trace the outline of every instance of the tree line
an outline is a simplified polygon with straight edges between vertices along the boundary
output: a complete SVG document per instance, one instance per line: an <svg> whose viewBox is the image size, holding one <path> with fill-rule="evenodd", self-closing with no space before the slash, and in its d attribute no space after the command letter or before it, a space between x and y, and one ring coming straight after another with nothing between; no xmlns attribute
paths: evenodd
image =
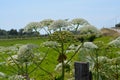
<svg viewBox="0 0 120 80"><path fill-rule="evenodd" d="M20 30L15 29L11 29L7 31L8 30L0 29L0 39L11 38L20 38L29 37L36 36L40 33L36 32L32 32L34 31L28 32L24 32L24 29L18 29Z"/></svg>

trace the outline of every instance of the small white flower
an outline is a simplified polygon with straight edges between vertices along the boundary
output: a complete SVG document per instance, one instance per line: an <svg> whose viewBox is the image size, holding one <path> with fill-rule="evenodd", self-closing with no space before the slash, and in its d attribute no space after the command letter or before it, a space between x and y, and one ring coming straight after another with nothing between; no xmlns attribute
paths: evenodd
<svg viewBox="0 0 120 80"><path fill-rule="evenodd" d="M24 76L20 75L15 75L11 76L7 79L10 80L24 80L25 79Z"/></svg>
<svg viewBox="0 0 120 80"><path fill-rule="evenodd" d="M98 62L101 63L106 63L108 60L108 58L104 56L99 56L98 58Z"/></svg>
<svg viewBox="0 0 120 80"><path fill-rule="evenodd" d="M56 65L55 70L56 71L58 71L62 70L62 63L60 63ZM67 62L67 60L63 62L66 64ZM70 61L69 63L66 65L70 65Z"/></svg>

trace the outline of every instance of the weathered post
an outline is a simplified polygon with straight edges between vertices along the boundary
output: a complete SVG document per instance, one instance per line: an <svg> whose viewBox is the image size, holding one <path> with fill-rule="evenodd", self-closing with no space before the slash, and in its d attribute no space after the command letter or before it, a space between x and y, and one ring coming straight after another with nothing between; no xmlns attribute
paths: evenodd
<svg viewBox="0 0 120 80"><path fill-rule="evenodd" d="M82 62L76 62L74 63L75 69L75 80L91 80L89 74L89 63L87 62L88 63Z"/></svg>

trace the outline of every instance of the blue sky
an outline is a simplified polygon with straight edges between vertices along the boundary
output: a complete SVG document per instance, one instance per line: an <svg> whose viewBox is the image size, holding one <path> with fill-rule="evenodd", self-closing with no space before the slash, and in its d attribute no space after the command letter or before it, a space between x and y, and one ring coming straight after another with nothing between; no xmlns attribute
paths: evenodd
<svg viewBox="0 0 120 80"><path fill-rule="evenodd" d="M11 28L16 29L24 28L28 23L35 21L40 21L44 19L50 19L48 18L55 19L64 19L69 18L70 20L74 18L83 18L85 19L93 25L97 27L98 28L106 27L110 27L114 25L116 23L120 22L120 0L0 0L0 28L3 29L10 30Z"/></svg>

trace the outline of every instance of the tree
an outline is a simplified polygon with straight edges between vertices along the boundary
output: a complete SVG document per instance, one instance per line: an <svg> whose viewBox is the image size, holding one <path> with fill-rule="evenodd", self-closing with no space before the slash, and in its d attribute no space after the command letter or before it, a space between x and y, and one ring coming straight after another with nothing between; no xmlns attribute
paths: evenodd
<svg viewBox="0 0 120 80"><path fill-rule="evenodd" d="M8 31L0 29L0 36L4 36L8 33L6 32Z"/></svg>
<svg viewBox="0 0 120 80"><path fill-rule="evenodd" d="M8 31L8 35L12 35L13 36L18 35L18 33L16 29L10 29L12 30Z"/></svg>
<svg viewBox="0 0 120 80"><path fill-rule="evenodd" d="M19 36L23 36L24 32L24 29L19 29L19 33L18 31Z"/></svg>

